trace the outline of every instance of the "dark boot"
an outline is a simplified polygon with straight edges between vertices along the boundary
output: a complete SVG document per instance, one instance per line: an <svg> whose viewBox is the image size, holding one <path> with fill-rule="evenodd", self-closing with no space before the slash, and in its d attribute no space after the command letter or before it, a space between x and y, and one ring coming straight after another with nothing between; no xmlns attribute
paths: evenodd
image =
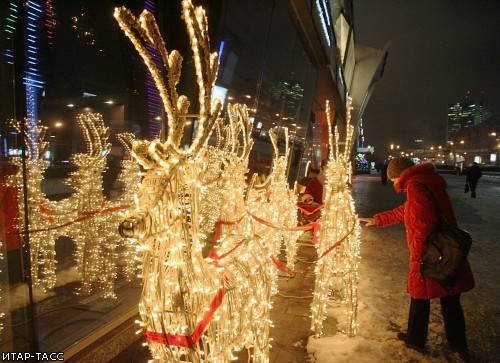
<svg viewBox="0 0 500 363"><path fill-rule="evenodd" d="M397 335L397 339L404 342L406 347L413 350L417 351L424 354L427 352L425 346L417 345L412 344L407 342L407 334L402 332L399 332Z"/></svg>

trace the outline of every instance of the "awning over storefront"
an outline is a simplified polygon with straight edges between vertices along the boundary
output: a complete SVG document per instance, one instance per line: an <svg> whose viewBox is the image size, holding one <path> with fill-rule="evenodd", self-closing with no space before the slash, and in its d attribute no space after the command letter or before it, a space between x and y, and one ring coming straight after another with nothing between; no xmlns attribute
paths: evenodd
<svg viewBox="0 0 500 363"><path fill-rule="evenodd" d="M355 124L359 124L376 82L382 77L389 51L390 43L387 43L383 50L376 49L356 44L355 47L355 65L352 84L350 94L353 100L352 120Z"/></svg>

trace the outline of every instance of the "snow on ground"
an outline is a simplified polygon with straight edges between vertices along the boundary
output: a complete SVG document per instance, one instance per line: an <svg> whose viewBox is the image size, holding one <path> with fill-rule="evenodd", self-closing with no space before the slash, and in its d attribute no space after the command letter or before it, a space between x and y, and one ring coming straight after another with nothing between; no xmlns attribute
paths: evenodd
<svg viewBox="0 0 500 363"><path fill-rule="evenodd" d="M407 348L395 338L398 331L406 331L409 297L406 292L406 282L408 251L406 245L403 225L384 228L362 227L361 263L359 271L358 302L358 335L350 339L339 332L331 336L317 339L310 337L307 348L316 363L409 362L464 362L461 358L447 348L438 299L432 301L427 347L429 352L423 354ZM498 322L500 299L497 278L500 268L498 264L498 235L497 230L500 219L500 180L485 177L480 180L477 199L472 199L469 194L463 194L464 176L449 175L445 177L449 184L449 190L460 226L470 231L475 240L469 257L476 281L476 289L462 295L461 299L465 314L470 353L470 362L500 362L500 345L498 339ZM358 216L370 216L379 211L396 206L403 201L404 195L397 195L389 184L384 187L376 176L358 176L353 183ZM342 321L342 311L331 305L329 320Z"/></svg>

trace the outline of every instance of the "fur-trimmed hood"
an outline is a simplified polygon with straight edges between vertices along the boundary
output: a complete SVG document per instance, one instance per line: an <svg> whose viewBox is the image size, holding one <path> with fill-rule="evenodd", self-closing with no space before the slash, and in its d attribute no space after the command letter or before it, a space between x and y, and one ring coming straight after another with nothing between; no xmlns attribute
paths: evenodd
<svg viewBox="0 0 500 363"><path fill-rule="evenodd" d="M446 189L447 185L446 181L437 173L435 166L431 163L422 163L411 167L406 170L401 174L400 178L394 186L397 192L401 192L406 190L409 183L418 178L418 182L423 183L428 186L432 190L442 190Z"/></svg>

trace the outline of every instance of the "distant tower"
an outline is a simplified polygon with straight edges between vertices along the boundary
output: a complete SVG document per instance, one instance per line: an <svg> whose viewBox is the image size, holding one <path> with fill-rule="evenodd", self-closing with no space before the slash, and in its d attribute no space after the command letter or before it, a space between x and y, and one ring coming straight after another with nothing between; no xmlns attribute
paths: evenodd
<svg viewBox="0 0 500 363"><path fill-rule="evenodd" d="M447 141L453 141L454 137L462 130L468 127L481 123L483 119L484 114L483 102L473 102L470 101L466 102L457 102L448 106L447 138Z"/></svg>

